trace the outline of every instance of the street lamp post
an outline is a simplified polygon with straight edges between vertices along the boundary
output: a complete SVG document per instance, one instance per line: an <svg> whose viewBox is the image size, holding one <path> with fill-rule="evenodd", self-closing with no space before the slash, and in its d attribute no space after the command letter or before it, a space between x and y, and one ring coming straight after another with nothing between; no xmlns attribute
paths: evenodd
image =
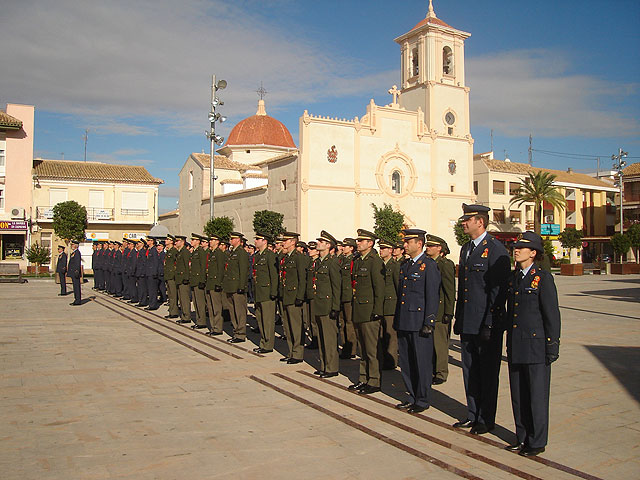
<svg viewBox="0 0 640 480"><path fill-rule="evenodd" d="M211 110L208 115L210 123L210 130L205 132L205 136L210 139L210 219L214 219L214 193L215 169L214 165L215 151L215 145L221 145L224 141L224 137L217 135L215 130L217 122L223 123L227 118L216 111L216 108L225 104L216 95L216 91L226 88L227 84L225 80L216 81L216 76L212 74L211 95Z"/></svg>
<svg viewBox="0 0 640 480"><path fill-rule="evenodd" d="M623 215L623 170L627 163L622 159L627 157L628 153L623 151L620 147L617 155L612 155L611 159L614 161L613 167L618 173L618 178L620 193L620 234L624 234Z"/></svg>

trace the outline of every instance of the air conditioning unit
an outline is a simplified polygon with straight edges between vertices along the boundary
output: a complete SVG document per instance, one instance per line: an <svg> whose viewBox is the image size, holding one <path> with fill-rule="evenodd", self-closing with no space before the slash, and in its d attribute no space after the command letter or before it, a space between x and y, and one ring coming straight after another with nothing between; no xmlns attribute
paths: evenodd
<svg viewBox="0 0 640 480"><path fill-rule="evenodd" d="M25 215L25 209L23 208L13 208L11 211L11 218L14 219L24 219Z"/></svg>
<svg viewBox="0 0 640 480"><path fill-rule="evenodd" d="M545 216L544 217L544 223L549 224L553 223L554 217L553 215L547 215Z"/></svg>

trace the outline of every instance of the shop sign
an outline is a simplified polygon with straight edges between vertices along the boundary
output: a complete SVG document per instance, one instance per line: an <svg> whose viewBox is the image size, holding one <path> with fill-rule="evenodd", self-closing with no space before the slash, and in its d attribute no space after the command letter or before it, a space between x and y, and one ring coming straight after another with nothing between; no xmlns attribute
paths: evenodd
<svg viewBox="0 0 640 480"><path fill-rule="evenodd" d="M96 220L110 220L111 218L111 212L108 210L97 210L94 212L94 216Z"/></svg>
<svg viewBox="0 0 640 480"><path fill-rule="evenodd" d="M89 241L105 241L109 240L109 233L107 232L85 232L85 238Z"/></svg>
<svg viewBox="0 0 640 480"><path fill-rule="evenodd" d="M27 231L27 221L0 221L0 231Z"/></svg>
<svg viewBox="0 0 640 480"><path fill-rule="evenodd" d="M146 236L146 234L141 232L127 232L123 234L123 238L134 240L142 238Z"/></svg>
<svg viewBox="0 0 640 480"><path fill-rule="evenodd" d="M541 230L540 234L543 235L558 235L560 232L560 225L558 224L542 224L541 226Z"/></svg>

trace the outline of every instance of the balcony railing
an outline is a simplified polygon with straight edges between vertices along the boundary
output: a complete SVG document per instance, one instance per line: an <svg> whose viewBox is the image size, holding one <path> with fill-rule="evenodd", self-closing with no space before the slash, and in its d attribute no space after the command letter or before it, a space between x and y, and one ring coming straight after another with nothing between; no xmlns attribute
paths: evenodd
<svg viewBox="0 0 640 480"><path fill-rule="evenodd" d="M87 220L91 222L96 221L114 221L114 214L115 210L112 208L100 208L91 207L87 208ZM53 206L38 206L36 209L36 220L46 221L49 220L53 220Z"/></svg>
<svg viewBox="0 0 640 480"><path fill-rule="evenodd" d="M121 215L126 216L146 216L150 213L148 209L121 209Z"/></svg>

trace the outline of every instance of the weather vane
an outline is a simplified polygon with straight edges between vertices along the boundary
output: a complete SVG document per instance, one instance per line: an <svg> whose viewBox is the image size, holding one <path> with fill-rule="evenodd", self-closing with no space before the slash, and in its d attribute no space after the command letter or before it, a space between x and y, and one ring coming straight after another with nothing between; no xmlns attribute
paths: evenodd
<svg viewBox="0 0 640 480"><path fill-rule="evenodd" d="M256 92L259 96L262 101L268 92L264 89L263 84L261 81L260 87Z"/></svg>

